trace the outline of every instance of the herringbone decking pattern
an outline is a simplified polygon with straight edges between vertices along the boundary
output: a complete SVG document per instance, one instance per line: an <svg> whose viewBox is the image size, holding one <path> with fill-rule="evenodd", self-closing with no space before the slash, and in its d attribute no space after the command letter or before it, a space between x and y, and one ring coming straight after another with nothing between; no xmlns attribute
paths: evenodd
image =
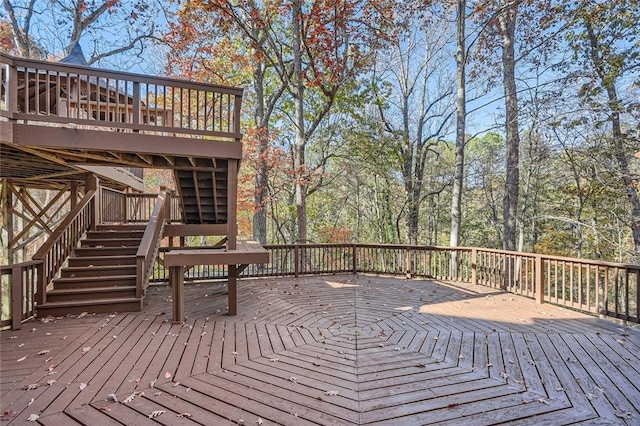
<svg viewBox="0 0 640 426"><path fill-rule="evenodd" d="M166 289L152 289L145 313L61 319L47 323L26 324L24 331L2 333L2 411L17 424L28 423L29 415L38 415L37 422L48 425L243 424L395 424L402 425L431 424L472 425L509 424L615 424L640 425L640 332L617 324L485 288L412 280L349 275L341 276L241 281L239 296L239 317L227 317L222 285L187 286L186 307L189 317L183 326L166 322L171 306Z"/></svg>

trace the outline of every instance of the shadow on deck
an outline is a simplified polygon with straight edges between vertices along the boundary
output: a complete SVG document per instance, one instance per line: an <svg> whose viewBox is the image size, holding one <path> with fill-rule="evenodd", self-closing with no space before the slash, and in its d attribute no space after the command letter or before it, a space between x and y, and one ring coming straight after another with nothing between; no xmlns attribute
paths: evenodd
<svg viewBox="0 0 640 426"><path fill-rule="evenodd" d="M44 425L195 424L456 424L640 424L640 332L619 324L484 287L362 275L339 275L319 277L244 280L239 286L239 316L228 317L224 283L185 286L185 325L171 325L171 294L167 286L150 287L144 313L95 315L40 320L19 331L1 331L1 389L3 420L27 425L29 416Z"/></svg>

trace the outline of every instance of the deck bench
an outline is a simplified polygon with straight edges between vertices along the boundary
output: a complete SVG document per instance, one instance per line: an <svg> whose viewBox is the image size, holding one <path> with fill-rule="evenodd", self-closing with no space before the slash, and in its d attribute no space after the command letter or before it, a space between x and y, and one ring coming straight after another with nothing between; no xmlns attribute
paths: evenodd
<svg viewBox="0 0 640 426"><path fill-rule="evenodd" d="M228 250L224 248L190 249L182 249L172 250L166 253L164 263L169 269L169 280L173 294L173 323L180 323L184 322L184 268L199 265L228 265L228 315L237 315L237 276L250 264L258 264L269 263L269 252L255 241L238 241L235 250Z"/></svg>

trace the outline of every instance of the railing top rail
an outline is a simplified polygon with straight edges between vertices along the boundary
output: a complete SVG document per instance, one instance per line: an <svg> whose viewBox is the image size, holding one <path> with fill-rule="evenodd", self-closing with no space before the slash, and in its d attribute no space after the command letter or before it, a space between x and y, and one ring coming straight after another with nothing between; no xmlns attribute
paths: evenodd
<svg viewBox="0 0 640 426"><path fill-rule="evenodd" d="M544 260L554 260L568 262L587 264L597 266L604 266L617 267L629 269L636 269L640 270L640 265L619 263L608 261L580 258L576 258L561 256L544 254L525 252L510 251L506 250L483 248L473 248L478 252L488 252L492 253L512 255L528 257L540 257Z"/></svg>
<svg viewBox="0 0 640 426"><path fill-rule="evenodd" d="M17 267L22 268L28 267L40 264L42 263L42 260L30 260L32 261L17 263L6 265L0 265L0 271L9 271Z"/></svg>
<svg viewBox="0 0 640 426"><path fill-rule="evenodd" d="M141 83L154 84L212 91L238 96L242 96L243 92L243 88L182 80L165 77L155 77L146 75L114 70L109 70L79 65L45 61L15 57L4 53L0 53L0 62L16 67L20 67L37 69L74 74L80 74L106 78L132 81L136 81Z"/></svg>
<svg viewBox="0 0 640 426"><path fill-rule="evenodd" d="M148 225L145 230L136 255L139 256L146 256L153 241L154 235L154 227ZM166 197L166 192L162 192L156 195L157 199L149 222L157 224L158 220L165 220L159 217L163 208Z"/></svg>
<svg viewBox="0 0 640 426"><path fill-rule="evenodd" d="M33 257L34 260L42 260L46 254L57 241L70 224L90 202L94 197L96 193L96 190L91 190L86 193L82 199L71 211L67 216L67 217L56 229L40 248Z"/></svg>

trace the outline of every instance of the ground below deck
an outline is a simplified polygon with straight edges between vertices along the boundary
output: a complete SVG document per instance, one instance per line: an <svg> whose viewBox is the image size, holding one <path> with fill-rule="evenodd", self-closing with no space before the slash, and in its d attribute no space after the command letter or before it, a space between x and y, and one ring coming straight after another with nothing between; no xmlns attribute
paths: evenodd
<svg viewBox="0 0 640 426"><path fill-rule="evenodd" d="M170 291L164 286L152 288L143 313L104 315L83 315L79 318L46 319L25 324L22 330L0 332L2 417L14 424L30 424L29 417L44 425L196 424L297 425L320 424L416 424L486 425L503 423L540 425L583 424L613 424L640 425L640 331L550 305L537 305L531 300L481 287L360 275L343 275L307 278L240 280L238 317L226 316L226 296L223 284L187 285L185 291L185 325L171 325Z"/></svg>

